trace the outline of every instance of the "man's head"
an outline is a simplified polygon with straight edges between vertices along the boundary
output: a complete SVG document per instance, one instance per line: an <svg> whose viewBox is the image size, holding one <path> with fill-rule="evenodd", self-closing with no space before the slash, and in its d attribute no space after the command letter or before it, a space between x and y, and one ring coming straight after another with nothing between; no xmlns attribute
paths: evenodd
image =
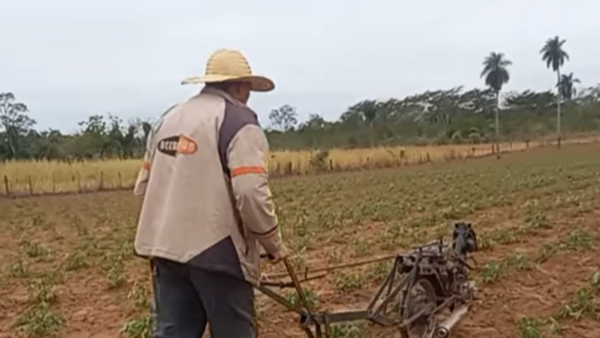
<svg viewBox="0 0 600 338"><path fill-rule="evenodd" d="M203 77L194 77L183 80L182 84L195 84L204 83L208 86L215 87L223 90L240 101L246 104L250 95L250 91L268 92L274 89L274 84L272 80L264 76L254 75L245 57L239 51L226 49L220 49L211 55L206 65L205 74Z"/></svg>
<svg viewBox="0 0 600 338"><path fill-rule="evenodd" d="M222 90L230 95L237 100L244 104L247 104L252 90L252 85L250 82L240 81L227 81L223 82L206 83L206 87L210 87Z"/></svg>

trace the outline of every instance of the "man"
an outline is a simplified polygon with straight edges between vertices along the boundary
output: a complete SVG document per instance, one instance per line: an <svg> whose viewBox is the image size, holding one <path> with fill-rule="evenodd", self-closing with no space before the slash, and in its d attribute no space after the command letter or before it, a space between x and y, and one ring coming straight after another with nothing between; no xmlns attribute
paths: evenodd
<svg viewBox="0 0 600 338"><path fill-rule="evenodd" d="M134 189L135 194L144 195L135 242L135 250L138 255L151 258L155 271L158 338L197 338L203 335L207 321L213 338L250 338L256 336L253 320L253 283L259 281L259 243L269 255L274 263L281 261L285 255L267 181L265 163L268 144L255 113L246 106L251 91L271 91L274 87L273 81L265 77L253 75L245 58L237 51L221 49L215 52L208 60L204 77L187 79L182 84L207 83L198 95L169 109L154 127L148 140L145 158Z"/></svg>

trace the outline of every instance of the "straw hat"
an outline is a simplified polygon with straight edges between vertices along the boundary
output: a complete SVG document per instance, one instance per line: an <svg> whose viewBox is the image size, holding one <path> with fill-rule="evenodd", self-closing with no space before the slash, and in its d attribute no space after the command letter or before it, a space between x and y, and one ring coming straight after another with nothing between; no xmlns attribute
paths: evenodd
<svg viewBox="0 0 600 338"><path fill-rule="evenodd" d="M190 84L211 83L230 81L250 82L252 91L265 92L274 90L274 84L272 80L263 76L253 75L250 67L245 57L238 50L223 49L219 49L211 55L207 62L204 77L191 77L182 81L182 85Z"/></svg>

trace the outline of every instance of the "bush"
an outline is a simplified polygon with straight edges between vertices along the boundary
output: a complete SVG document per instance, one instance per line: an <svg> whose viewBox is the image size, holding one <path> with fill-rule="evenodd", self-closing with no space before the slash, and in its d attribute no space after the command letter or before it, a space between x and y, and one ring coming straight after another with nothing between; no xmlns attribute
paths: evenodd
<svg viewBox="0 0 600 338"><path fill-rule="evenodd" d="M327 150L319 150L311 154L310 161L310 166L311 170L312 170L319 173L329 171L328 165L329 153Z"/></svg>

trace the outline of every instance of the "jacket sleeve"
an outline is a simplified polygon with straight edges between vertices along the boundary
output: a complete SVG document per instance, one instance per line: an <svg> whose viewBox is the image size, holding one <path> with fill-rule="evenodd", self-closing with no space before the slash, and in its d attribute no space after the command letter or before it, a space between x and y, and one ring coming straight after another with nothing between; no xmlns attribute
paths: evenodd
<svg viewBox="0 0 600 338"><path fill-rule="evenodd" d="M238 209L243 223L247 230L256 237L267 253L273 254L281 249L281 236L277 218L272 200L272 196L268 183L265 159L268 146L267 140L259 126L250 124L241 128L232 139L227 149L227 160L233 191Z"/></svg>
<svg viewBox="0 0 600 338"><path fill-rule="evenodd" d="M145 194L146 188L150 178L150 172L152 163L153 153L152 132L150 132L148 136L147 141L146 148L141 168L138 173L134 187L133 191L134 195L141 196Z"/></svg>
<svg viewBox="0 0 600 338"><path fill-rule="evenodd" d="M134 195L141 196L145 195L146 188L149 181L150 176L151 162L151 155L146 151L142 165L142 167L139 171L136 179L133 191Z"/></svg>

